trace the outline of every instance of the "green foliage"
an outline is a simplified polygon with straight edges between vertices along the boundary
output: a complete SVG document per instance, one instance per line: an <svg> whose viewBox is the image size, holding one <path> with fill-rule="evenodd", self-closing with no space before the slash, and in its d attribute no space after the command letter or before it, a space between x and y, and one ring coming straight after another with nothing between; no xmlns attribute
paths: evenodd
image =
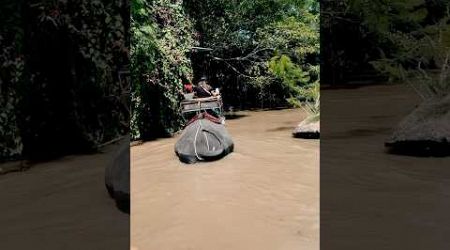
<svg viewBox="0 0 450 250"><path fill-rule="evenodd" d="M128 33L126 19L128 15L126 1L120 0L108 1L35 1L10 1L2 2L0 43L2 48L0 55L2 59L0 105L5 108L0 114L0 121L2 142L0 148L0 160L16 157L51 157L67 153L92 151L99 145L128 131L128 101L124 97L128 95L126 87L119 84L118 71L128 63Z"/></svg>
<svg viewBox="0 0 450 250"><path fill-rule="evenodd" d="M21 154L23 147L22 140L17 123L17 118L15 109L18 104L18 97L15 89L21 80L23 68L23 60L15 55L14 54L14 43L12 46L4 47L0 54L0 60L2 62L0 73L0 81L2 84L0 92L0 107L2 107L0 114L0 137L2 141L0 144L0 159L6 158L6 159L15 157ZM4 45L2 39L0 36L0 45Z"/></svg>
<svg viewBox="0 0 450 250"><path fill-rule="evenodd" d="M191 22L184 12L181 1L157 0L153 1L133 0L131 10L132 22L131 26L132 40L131 44L132 78L132 106L131 129L133 139L144 139L172 133L179 129L181 125L181 119L178 108L183 80L192 78L192 71L188 55L191 47L195 44L193 26Z"/></svg>
<svg viewBox="0 0 450 250"><path fill-rule="evenodd" d="M233 103L237 98L242 102L250 102L250 107L258 103L271 103L275 105L286 105L286 99L299 94L295 85L301 86L305 85L304 81L296 82L292 79L282 79L269 69L270 62L279 55L284 55L289 59L292 66L288 69L296 72L286 74L294 75L301 71L310 74L310 83L318 80L319 54L319 30L318 1L285 0L281 1L266 0L248 1L233 1L209 0L205 1L191 0L185 2L189 13L195 21L196 27L201 34L201 45L212 48L215 61L211 66L211 75L224 89L225 101ZM255 96L248 93L257 93L257 100L244 100L249 96Z"/></svg>
<svg viewBox="0 0 450 250"><path fill-rule="evenodd" d="M295 99L297 103L313 98L308 91L319 78L319 62L318 1L306 0L284 0L280 1L268 0L244 1L212 0L133 0L131 9L132 17L131 33L132 81L132 108L131 127L133 139L147 139L163 135L169 135L178 130L182 124L178 107L183 80L191 80L205 74L209 76L213 85L222 88L222 94L227 104L243 107L290 105L290 101ZM199 58L191 54L193 66L188 57L191 47L198 45L214 49L204 69Z"/></svg>
<svg viewBox="0 0 450 250"><path fill-rule="evenodd" d="M317 81L310 85L306 88L302 89L303 91L303 95L307 98L306 102L302 103L301 107L312 117L316 117L313 119L317 120L320 119L320 85L318 81Z"/></svg>
<svg viewBox="0 0 450 250"><path fill-rule="evenodd" d="M20 9L20 2L12 1L7 1L1 9L0 14L1 21L4 25L0 25L0 48L2 48L0 52L0 105L1 109L0 114L0 159L9 159L20 155L23 148L22 139L17 124L17 118L15 110L19 100L16 91L17 86L21 80L23 71L24 63L23 58L20 53L20 44L23 33L19 26L21 17L7 13L17 13Z"/></svg>
<svg viewBox="0 0 450 250"><path fill-rule="evenodd" d="M408 83L425 99L443 96L450 92L449 64L450 50L450 15L448 11L450 7L450 3L446 1L405 0L381 1L348 0L348 10L360 16L369 32L377 34L379 44L389 45L379 49L381 53L380 58L372 62L374 68L389 76L391 80L400 80Z"/></svg>
<svg viewBox="0 0 450 250"><path fill-rule="evenodd" d="M287 88L286 92L290 94L289 100L293 101L292 98L296 98L293 96L302 95L302 88L309 82L310 78L308 73L303 71L299 66L293 63L289 57L285 55L280 56L276 56L271 59L269 63L269 72L271 73L281 80L283 84L283 87Z"/></svg>
<svg viewBox="0 0 450 250"><path fill-rule="evenodd" d="M286 93L288 103L293 106L298 107L303 107L306 111L312 115L318 115L320 111L319 79L320 67L317 61L309 59L310 56L317 57L319 52L319 37L317 27L318 16L308 13L303 16L301 21L293 17L286 18L260 30L260 35L264 37L263 42L276 47L276 53L287 53L280 56L274 56L269 63L269 72L282 82L281 89L285 89L284 93ZM291 58L297 62L295 64Z"/></svg>

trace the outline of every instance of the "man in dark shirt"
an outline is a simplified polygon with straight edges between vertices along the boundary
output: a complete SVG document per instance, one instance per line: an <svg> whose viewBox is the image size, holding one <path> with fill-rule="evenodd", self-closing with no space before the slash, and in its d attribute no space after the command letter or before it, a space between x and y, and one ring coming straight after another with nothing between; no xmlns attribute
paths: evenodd
<svg viewBox="0 0 450 250"><path fill-rule="evenodd" d="M200 80L200 81L196 87L195 86L195 91L198 98L201 98L210 97L216 94L212 91L212 87L207 83L207 79L206 77L202 77Z"/></svg>

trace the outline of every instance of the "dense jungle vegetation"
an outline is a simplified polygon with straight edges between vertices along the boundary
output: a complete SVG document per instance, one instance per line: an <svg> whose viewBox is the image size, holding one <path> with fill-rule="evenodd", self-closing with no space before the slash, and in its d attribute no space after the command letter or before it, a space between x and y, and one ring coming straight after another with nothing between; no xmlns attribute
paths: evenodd
<svg viewBox="0 0 450 250"><path fill-rule="evenodd" d="M197 0L120 0L108 1L6 0L1 2L0 15L0 141L0 160L40 157L91 150L131 129L133 139L148 139L171 134L180 129L183 122L179 114L178 106L183 81L196 81L203 75L208 76L212 85L221 89L226 105L241 109L302 105L305 100L315 100L314 105L306 106L312 113L319 113L320 99L318 83L341 84L368 79L380 82L379 76L411 83L425 99L442 96L449 92L449 51L450 37L448 0L364 0L322 1L319 14L319 1L305 0L257 0L253 1ZM120 72L126 72L128 67L131 72L131 92ZM196 51L191 47L207 47L213 51ZM130 101L132 109L130 126L128 113Z"/></svg>
<svg viewBox="0 0 450 250"><path fill-rule="evenodd" d="M97 0L91 1L50 1L36 0L30 1L6 0L1 2L0 15L0 61L1 65L0 76L0 161L23 158L34 159L44 159L71 153L92 152L100 145L125 133L129 130L128 98L129 90L126 84L120 84L119 74L129 63L129 6L125 0L102 1Z"/></svg>
<svg viewBox="0 0 450 250"><path fill-rule="evenodd" d="M321 40L322 83L329 84L342 84L353 81L370 80L381 81L377 76L385 76L387 80L407 82L416 89L419 95L426 99L440 96L450 92L449 67L450 45L450 0L397 0L391 1L377 0L373 1L363 0L347 0L345 1L324 1L321 7Z"/></svg>
<svg viewBox="0 0 450 250"><path fill-rule="evenodd" d="M131 28L132 38L131 46L132 78L132 106L131 129L133 139L149 139L164 135L170 135L181 128L182 122L179 112L180 93L183 82L190 81L196 82L201 76L207 76L212 86L221 89L225 104L239 109L284 107L293 105L300 106L303 100L315 100L314 105L307 106L308 110L317 114L319 107L319 1L305 0L265 0L243 1L213 0L132 0L131 12L132 20ZM211 49L210 52L191 49L198 46Z"/></svg>

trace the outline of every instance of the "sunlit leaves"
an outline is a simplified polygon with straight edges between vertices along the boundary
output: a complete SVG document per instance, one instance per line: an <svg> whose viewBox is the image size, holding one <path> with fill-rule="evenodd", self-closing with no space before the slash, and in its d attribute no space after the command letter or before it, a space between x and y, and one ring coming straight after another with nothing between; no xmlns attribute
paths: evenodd
<svg viewBox="0 0 450 250"><path fill-rule="evenodd" d="M450 80L448 71L450 48L450 15L448 11L450 6L448 1L442 1L430 2L423 0L368 1L360 0L348 0L349 10L359 15L371 32L378 33L379 39L389 42L391 52L381 54L383 58L371 63L377 70L390 76L391 79L398 79L410 83L424 99L445 95L450 91ZM430 4L439 4L443 10L447 9L447 14L433 16L437 13L431 13ZM431 72L435 70L440 72Z"/></svg>
<svg viewBox="0 0 450 250"><path fill-rule="evenodd" d="M310 78L308 73L303 71L300 67L292 62L289 57L285 55L276 56L271 59L269 63L269 71L276 76L280 78L290 87L294 89L300 86L308 83Z"/></svg>
<svg viewBox="0 0 450 250"><path fill-rule="evenodd" d="M319 2L312 0L267 0L245 1L211 0L200 1L196 0L187 0L185 3L190 13L196 22L196 26L202 33L202 41L205 46L213 48L215 56L224 59L215 62L222 67L217 67L219 72L215 72L216 76L221 76L220 81L228 85L239 84L239 86L227 86L227 88L234 89L245 87L244 89L258 92L258 99L263 103L265 98L283 100L285 96L297 95L298 91L270 72L268 65L274 56L283 54L289 57L293 65L306 73L310 70L317 70L311 74L310 83L318 79L317 68L319 64L318 58L319 52ZM245 95L245 93L239 92L234 95ZM296 82L300 87L302 82Z"/></svg>
<svg viewBox="0 0 450 250"><path fill-rule="evenodd" d="M158 133L172 133L180 127L181 123L180 116L178 112L179 93L182 87L182 79L187 78L193 74L187 54L195 43L193 25L184 12L181 1L157 0L153 1L133 0L131 14L132 20L131 29L132 39L131 43L132 71L132 115L131 124L132 138L135 139L152 136Z"/></svg>

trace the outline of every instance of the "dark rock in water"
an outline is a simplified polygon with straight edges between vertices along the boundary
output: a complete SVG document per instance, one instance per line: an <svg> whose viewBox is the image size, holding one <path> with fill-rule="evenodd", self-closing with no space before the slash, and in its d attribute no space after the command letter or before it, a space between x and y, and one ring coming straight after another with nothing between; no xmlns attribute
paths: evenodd
<svg viewBox="0 0 450 250"><path fill-rule="evenodd" d="M106 168L105 173L105 184L108 191L110 195L115 201L117 206L120 210L124 212L129 213L130 209L130 142L129 137L127 137L121 141L121 144L112 161Z"/></svg>
<svg viewBox="0 0 450 250"><path fill-rule="evenodd" d="M418 107L399 124L392 135L385 144L389 148L391 153L419 156L450 156L450 94L444 98L438 100L428 101L422 104Z"/></svg>
<svg viewBox="0 0 450 250"><path fill-rule="evenodd" d="M198 161L210 161L219 159L233 151L234 144L224 125L215 123L207 119L198 119L187 126L184 130L180 138L175 145L175 152L181 161L188 164L197 162Z"/></svg>
<svg viewBox="0 0 450 250"><path fill-rule="evenodd" d="M316 139L320 138L320 121L321 120L316 117L311 117L304 120L294 129L293 134L294 137L297 138L312 139Z"/></svg>

